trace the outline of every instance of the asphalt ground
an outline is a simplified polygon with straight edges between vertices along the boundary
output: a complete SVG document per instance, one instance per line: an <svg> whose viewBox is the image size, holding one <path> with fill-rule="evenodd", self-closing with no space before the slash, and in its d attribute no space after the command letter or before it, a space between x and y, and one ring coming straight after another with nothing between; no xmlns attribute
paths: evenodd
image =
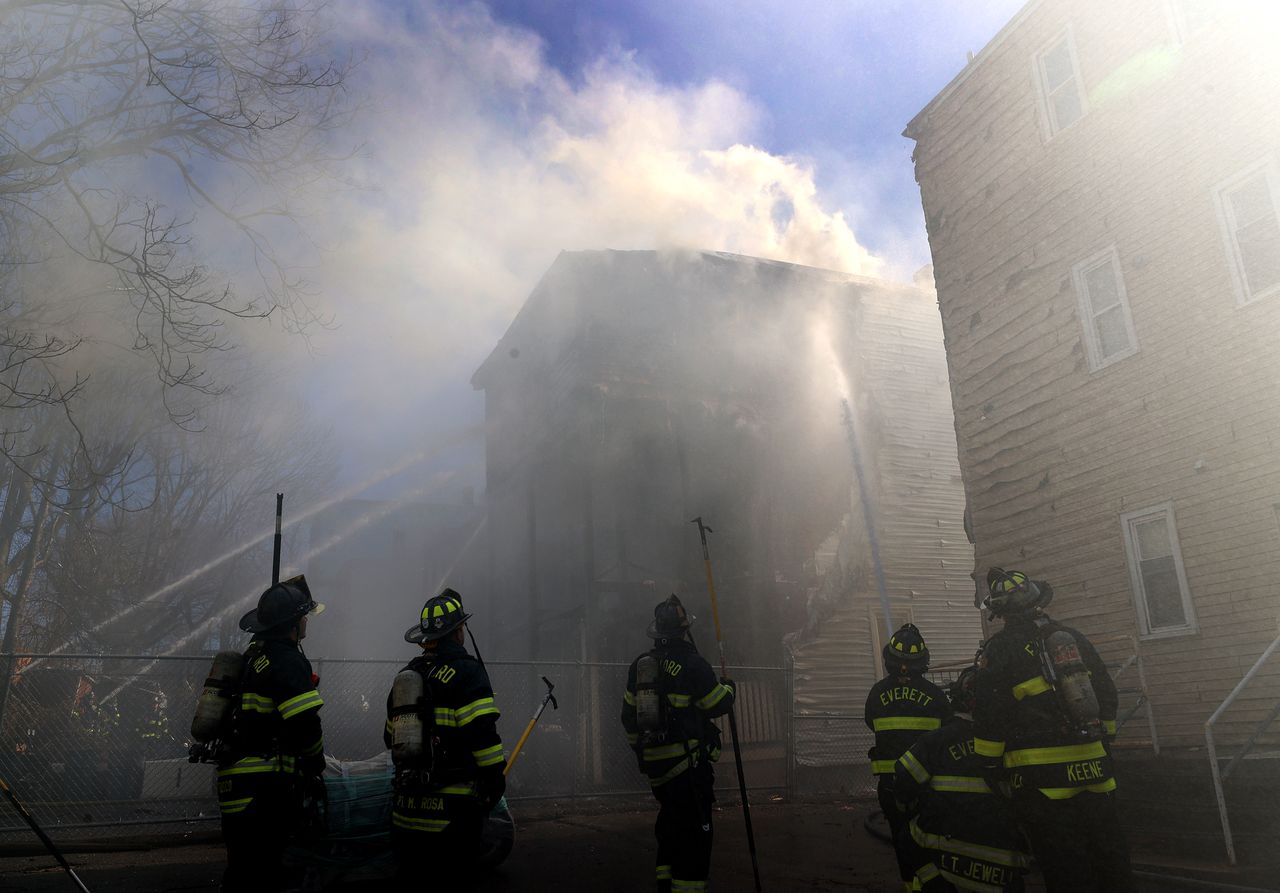
<svg viewBox="0 0 1280 893"><path fill-rule="evenodd" d="M571 803L513 804L518 829L514 850L505 862L481 881L480 893L594 891L649 893L654 889L652 824L656 811L649 803ZM754 803L751 809L764 891L900 891L890 847L866 832L862 823L873 806L865 801L855 803L775 802ZM92 893L217 891L225 854L212 829L202 841L173 846L125 836L110 844L95 844L95 851L70 853L69 861ZM721 891L750 891L754 888L742 814L729 803L717 808L712 888ZM73 891L75 886L50 856L33 851L0 857L0 891L19 893ZM387 880L367 880L344 883L332 889L346 893L386 892ZM1146 877L1141 884L1142 891L1197 889ZM1033 877L1027 890L1043 890Z"/></svg>

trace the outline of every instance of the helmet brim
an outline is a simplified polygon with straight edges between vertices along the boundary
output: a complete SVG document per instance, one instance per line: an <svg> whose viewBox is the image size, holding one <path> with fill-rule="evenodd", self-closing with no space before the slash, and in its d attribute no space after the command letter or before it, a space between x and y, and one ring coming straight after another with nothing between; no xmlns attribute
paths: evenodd
<svg viewBox="0 0 1280 893"><path fill-rule="evenodd" d="M242 631L256 634L284 625L309 614L319 614L324 612L326 606L322 603L313 603L313 607L298 617L269 626L265 625L259 620L258 609L254 608L243 615L239 621L239 627Z"/></svg>
<svg viewBox="0 0 1280 893"><path fill-rule="evenodd" d="M451 624L436 630L425 630L420 623L406 630L404 637L405 641L414 644L438 640L448 635L468 621L472 615L463 612L461 617Z"/></svg>

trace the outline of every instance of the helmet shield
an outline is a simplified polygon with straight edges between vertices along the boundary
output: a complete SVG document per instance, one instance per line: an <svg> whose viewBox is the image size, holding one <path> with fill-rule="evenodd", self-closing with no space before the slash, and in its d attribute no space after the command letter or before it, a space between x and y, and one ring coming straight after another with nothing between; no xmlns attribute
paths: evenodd
<svg viewBox="0 0 1280 893"><path fill-rule="evenodd" d="M257 634L284 627L311 613L321 614L325 606L314 601L304 575L298 575L269 587L260 597L257 607L243 615L239 622L240 630Z"/></svg>
<svg viewBox="0 0 1280 893"><path fill-rule="evenodd" d="M674 594L654 607L654 619L649 625L647 632L648 638L659 639L669 639L682 638L691 626L696 617L688 613L676 595Z"/></svg>
<svg viewBox="0 0 1280 893"><path fill-rule="evenodd" d="M405 641L416 644L438 640L448 635L458 628L472 616L464 612L460 594L450 588L446 588L438 595L428 600L422 610L419 623L405 632L404 637Z"/></svg>

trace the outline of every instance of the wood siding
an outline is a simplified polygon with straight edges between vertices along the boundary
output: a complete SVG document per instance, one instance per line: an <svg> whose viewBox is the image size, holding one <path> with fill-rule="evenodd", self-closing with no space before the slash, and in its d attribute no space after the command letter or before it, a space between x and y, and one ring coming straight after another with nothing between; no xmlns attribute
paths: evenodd
<svg viewBox="0 0 1280 893"><path fill-rule="evenodd" d="M1163 744L1201 743L1205 720L1276 635L1280 595L1280 452L1280 298L1239 306L1213 195L1214 186L1280 150L1280 115L1273 91L1280 69L1271 43L1254 37L1247 22L1219 22L1176 42L1163 0L1119 4L1090 0L1044 0L1029 7L911 126L946 340L960 461L972 513L979 567L1000 563L1054 582L1053 614L1095 636L1138 631L1120 516L1126 512L1171 502L1199 631L1142 643L1148 681ZM1094 373L1089 370L1071 266L1114 245L1140 350ZM1046 140L1032 71L1034 55L1070 25L1090 109L1077 123ZM1280 694L1280 672L1271 668L1223 725L1236 739Z"/></svg>

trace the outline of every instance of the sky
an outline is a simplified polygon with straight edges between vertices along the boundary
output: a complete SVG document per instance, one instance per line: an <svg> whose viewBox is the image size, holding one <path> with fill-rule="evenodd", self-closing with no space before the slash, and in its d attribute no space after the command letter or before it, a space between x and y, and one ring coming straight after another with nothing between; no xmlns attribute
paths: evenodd
<svg viewBox="0 0 1280 893"><path fill-rule="evenodd" d="M312 336L295 362L307 373L316 418L337 434L348 483L483 418L483 399L468 383L541 276L562 250L683 248L728 251L907 282L930 259L904 126L1018 10L1022 0L890 0L591 3L570 0L384 1L340 0L331 9L340 50L360 59L347 84L354 117L333 136L335 150L353 153L340 178L305 201L319 308L335 325ZM461 483L484 486L474 450L456 448L417 469L425 475L452 464ZM398 477L381 485L390 491L409 483Z"/></svg>

